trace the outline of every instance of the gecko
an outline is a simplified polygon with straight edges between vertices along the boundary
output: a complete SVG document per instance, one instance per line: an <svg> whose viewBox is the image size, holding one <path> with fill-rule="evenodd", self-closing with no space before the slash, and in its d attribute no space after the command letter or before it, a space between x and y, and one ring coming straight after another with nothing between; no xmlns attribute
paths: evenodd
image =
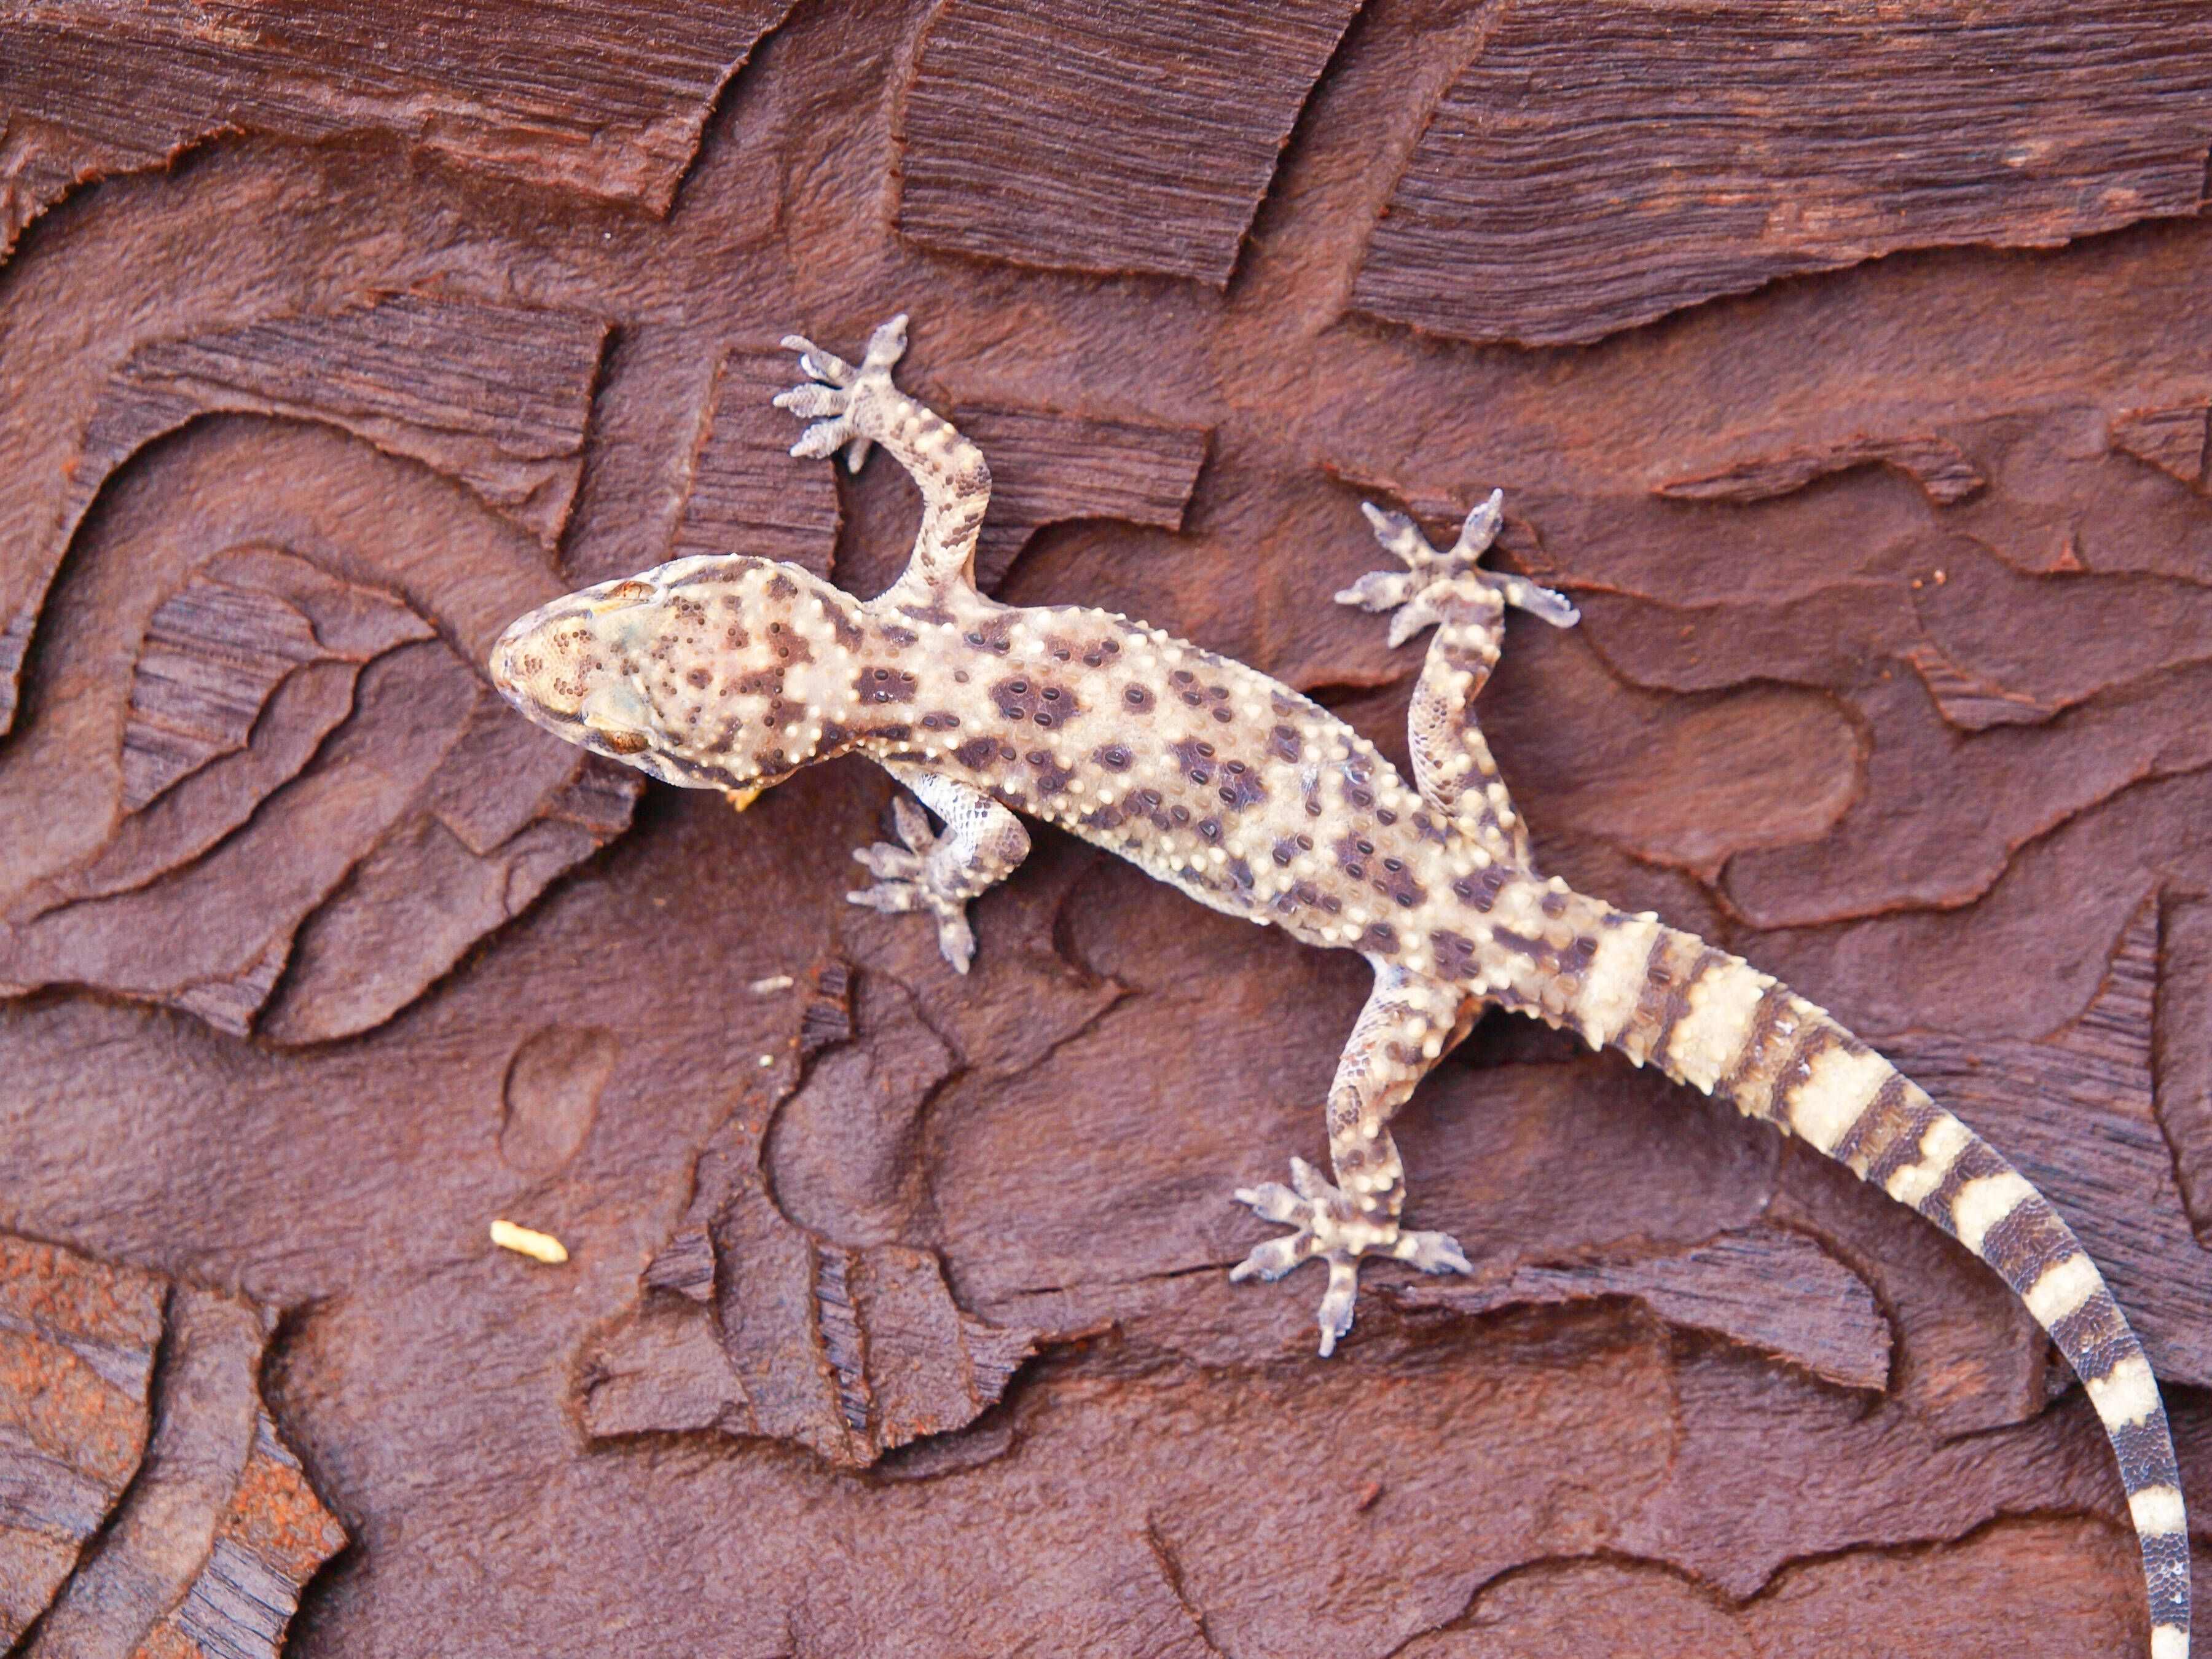
<svg viewBox="0 0 2212 1659"><path fill-rule="evenodd" d="M893 382L907 340L903 314L874 331L858 365L792 335L803 382L772 401L808 423L791 453L859 469L873 445L886 449L920 489L923 516L908 565L890 588L864 602L797 565L739 555L690 556L575 592L517 619L495 641L489 667L499 690L539 726L669 784L751 793L843 754L865 755L897 781L891 841L854 850L872 880L852 902L930 918L945 961L965 975L976 949L966 906L1017 868L1030 850L1024 813L1120 856L1210 908L1367 958L1375 986L1347 1040L1324 1104L1331 1176L1294 1157L1289 1179L1236 1189L1234 1198L1285 1231L1256 1245L1229 1276L1274 1280L1310 1260L1325 1266L1318 1351L1328 1357L1352 1324L1360 1261L1392 1259L1434 1273L1473 1271L1451 1236L1405 1226L1406 1174L1389 1126L1420 1081L1493 1005L1562 1028L1794 1134L1959 1239L2017 1292L2079 1376L2116 1452L2147 1575L2153 1659L2187 1659L2191 1583L2185 1501L2160 1392L2143 1349L2071 1228L2004 1157L1825 1011L1741 959L1645 914L1629 914L1534 871L1528 833L1475 719L1474 702L1499 658L1509 608L1564 628L1579 620L1565 596L1480 562L1501 525L1502 494L1492 492L1441 551L1406 516L1364 505L1379 544L1399 562L1334 597L1388 618L1393 649L1432 629L1409 712L1411 782L1337 715L1261 672L1119 615L1076 606L1011 607L976 589L972 562L993 483L980 448Z"/></svg>

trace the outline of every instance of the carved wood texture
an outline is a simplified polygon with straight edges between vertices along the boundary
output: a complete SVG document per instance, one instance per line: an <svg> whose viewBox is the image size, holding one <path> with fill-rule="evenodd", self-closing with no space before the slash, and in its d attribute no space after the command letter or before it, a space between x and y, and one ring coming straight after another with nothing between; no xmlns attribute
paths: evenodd
<svg viewBox="0 0 2212 1659"><path fill-rule="evenodd" d="M508 618L567 588L698 551L768 553L872 592L898 568L915 514L903 477L790 461L782 332L850 349L892 311L914 313L906 381L983 442L998 483L978 574L1004 597L1136 613L1314 691L1396 756L1419 656L1327 596L1376 563L1362 497L1448 524L1503 486L1504 560L1574 594L1577 630L1512 625L1482 718L1549 870L1728 945L1833 1009L2015 1157L2099 1254L2162 1372L2199 1526L2212 1510L2212 325L2204 315L2212 31L2195 5L1409 0L1086 6L1060 0L177 5L0 7L0 1638L29 1652L258 1653L307 1653L1528 1656L2139 1653L2140 1581L2117 1477L2079 1389L2000 1285L1948 1241L1814 1157L1620 1062L1495 1018L1420 1091L1403 1125L1415 1224L1456 1231L1480 1272L1449 1284L1375 1273L1344 1352L1312 1358L1311 1285L1230 1286L1253 1229L1226 1194L1322 1146L1319 1103L1364 969L1216 916L1057 836L979 907L976 972L954 980L924 929L842 902L889 786L839 763L732 811L587 759L506 714L478 664ZM493 1249L494 1218L562 1238L562 1267Z"/></svg>

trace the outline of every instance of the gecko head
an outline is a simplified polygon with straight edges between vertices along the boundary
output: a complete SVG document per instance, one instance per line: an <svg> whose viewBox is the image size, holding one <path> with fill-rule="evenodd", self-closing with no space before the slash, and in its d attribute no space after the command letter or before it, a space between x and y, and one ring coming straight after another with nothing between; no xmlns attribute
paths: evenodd
<svg viewBox="0 0 2212 1659"><path fill-rule="evenodd" d="M743 556L684 558L627 578L578 591L515 620L495 644L489 665L495 686L526 716L558 736L672 784L731 789L764 787L850 747L855 737L845 718L855 699L853 647L859 643L858 601L801 568Z"/></svg>

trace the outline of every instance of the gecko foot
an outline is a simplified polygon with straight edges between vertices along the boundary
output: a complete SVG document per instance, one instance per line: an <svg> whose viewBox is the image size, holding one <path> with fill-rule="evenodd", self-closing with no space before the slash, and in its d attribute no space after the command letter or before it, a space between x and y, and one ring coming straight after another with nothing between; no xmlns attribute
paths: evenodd
<svg viewBox="0 0 2212 1659"><path fill-rule="evenodd" d="M795 457L821 459L843 449L848 471L858 472L869 453L872 441L856 433L853 422L855 408L874 388L890 388L890 370L906 349L907 316L901 313L873 332L862 362L857 368L800 335L784 336L782 347L799 353L799 368L808 381L774 397L773 404L811 422L790 452Z"/></svg>
<svg viewBox="0 0 2212 1659"><path fill-rule="evenodd" d="M1471 576L1505 604L1524 610L1558 627L1573 626L1580 613L1565 597L1517 575L1480 570L1478 562L1492 545L1502 520L1502 490L1495 490L1468 514L1455 546L1445 551L1436 550L1409 517L1364 502L1361 507L1382 546L1406 564L1405 571L1374 571L1334 596L1338 603L1358 606L1371 613L1393 612L1387 642L1395 649L1425 628L1443 620L1439 587Z"/></svg>
<svg viewBox="0 0 2212 1659"><path fill-rule="evenodd" d="M1254 1277L1273 1281L1309 1259L1318 1257L1328 1264L1328 1283L1319 1309L1320 1355L1328 1357L1352 1324L1357 1287L1357 1258L1364 1255L1388 1256L1431 1273L1473 1271L1457 1241L1446 1233L1399 1229L1394 1217L1377 1221L1358 1212L1351 1200L1302 1158L1291 1158L1291 1188L1275 1182L1237 1190L1232 1196L1265 1219L1293 1227L1294 1232L1257 1245L1229 1275L1234 1282Z"/></svg>
<svg viewBox="0 0 2212 1659"><path fill-rule="evenodd" d="M935 919L940 953L959 975L969 973L976 945L965 914L966 896L945 891L932 870L932 858L939 842L921 808L902 795L893 800L894 827L902 846L882 842L854 851L853 856L878 878L866 889L848 893L848 902L889 914L927 910Z"/></svg>

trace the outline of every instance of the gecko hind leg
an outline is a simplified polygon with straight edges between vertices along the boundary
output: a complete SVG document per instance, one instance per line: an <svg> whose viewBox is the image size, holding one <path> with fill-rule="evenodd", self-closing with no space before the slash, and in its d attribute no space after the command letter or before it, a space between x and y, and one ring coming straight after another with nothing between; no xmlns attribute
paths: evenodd
<svg viewBox="0 0 2212 1659"><path fill-rule="evenodd" d="M1272 1182L1236 1191L1233 1197L1266 1219L1295 1230L1256 1246L1231 1273L1231 1280L1278 1279L1307 1260L1319 1258L1328 1265L1328 1283L1318 1312L1321 1355L1328 1356L1352 1322L1359 1256L1388 1256L1428 1272L1470 1272L1470 1265L1455 1240L1445 1233L1402 1229L1398 1223L1405 1196L1402 1164L1386 1124L1430 1069L1471 1030L1479 1003L1449 983L1414 974L1394 963L1380 963L1376 986L1346 1044L1328 1096L1328 1119L1334 1183L1302 1159L1291 1159L1291 1186Z"/></svg>
<svg viewBox="0 0 2212 1659"><path fill-rule="evenodd" d="M1502 491L1494 491L1469 514L1453 548L1439 552L1407 517L1362 503L1380 544L1406 564L1406 570L1374 572L1335 595L1337 602L1391 615L1388 641L1395 649L1425 628L1436 627L1409 713L1408 734L1416 786L1425 800L1462 835L1496 859L1525 867L1530 860L1525 826L1515 810L1474 713L1474 704L1500 655L1506 607L1521 608L1560 628L1576 623L1579 613L1564 597L1516 575L1482 570L1478 562L1492 544L1502 519Z"/></svg>

